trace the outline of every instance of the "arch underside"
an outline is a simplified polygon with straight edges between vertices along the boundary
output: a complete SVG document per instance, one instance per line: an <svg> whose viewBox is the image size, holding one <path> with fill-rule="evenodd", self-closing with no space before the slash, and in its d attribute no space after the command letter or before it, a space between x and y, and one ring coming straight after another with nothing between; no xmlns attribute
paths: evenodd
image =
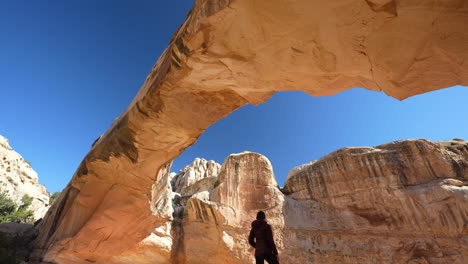
<svg viewBox="0 0 468 264"><path fill-rule="evenodd" d="M313 96L329 96L354 87L360 87L381 92L400 100L419 94L456 85L468 85L468 0L439 1L353 0L325 1L293 0L214 0L206 1L196 0L194 6L149 74L141 89L127 109L94 144L60 197L40 224L40 234L36 242L34 258L46 261L86 263L86 259L103 260L135 248L153 231L156 222L162 219L149 208L151 186L163 177L168 164L195 141L211 125L247 103L257 104L267 101L276 91L303 91Z"/></svg>

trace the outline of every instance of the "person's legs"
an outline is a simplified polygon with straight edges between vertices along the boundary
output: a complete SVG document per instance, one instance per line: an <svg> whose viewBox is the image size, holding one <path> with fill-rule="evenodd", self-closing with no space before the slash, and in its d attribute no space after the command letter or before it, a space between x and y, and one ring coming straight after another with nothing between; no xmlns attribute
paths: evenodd
<svg viewBox="0 0 468 264"><path fill-rule="evenodd" d="M264 258L267 262L267 263L272 264L279 264L279 263L275 255L271 254L267 254L269 255L265 255Z"/></svg>
<svg viewBox="0 0 468 264"><path fill-rule="evenodd" d="M256 264L264 264L264 260L263 256L255 256L256 262Z"/></svg>

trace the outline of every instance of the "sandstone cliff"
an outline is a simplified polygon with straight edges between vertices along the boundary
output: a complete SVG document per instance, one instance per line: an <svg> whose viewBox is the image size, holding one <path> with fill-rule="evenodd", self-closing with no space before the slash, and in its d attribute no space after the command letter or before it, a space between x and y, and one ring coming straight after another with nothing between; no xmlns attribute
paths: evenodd
<svg viewBox="0 0 468 264"><path fill-rule="evenodd" d="M204 159L196 158L191 164L187 166L180 170L179 174L173 176L172 182L173 190L178 193L184 194L188 192L189 193L195 192L188 189L191 185L192 186L199 181L205 179L202 183L198 183L197 186L203 185L203 182L210 182L210 178L216 177L220 171L221 165L212 160L208 161Z"/></svg>
<svg viewBox="0 0 468 264"><path fill-rule="evenodd" d="M281 258L284 263L360 263L364 264L385 263L444 263L463 264L468 260L468 142L461 140L434 142L426 140L403 140L372 147L343 148L314 161L291 170L282 192L278 187L271 165L267 158L257 153L247 152L233 154L226 158L218 174L194 182L184 188L197 186L206 179L214 178L214 183L187 194L183 202L171 184L177 177L179 182L194 175L186 171L198 171L198 175L206 175L206 160L198 159L188 166L175 178L168 163L161 172L160 180L153 185L151 204L155 225L153 231L136 247L100 263L205 263L254 263L253 252L247 241L250 225L258 210L264 210L274 231ZM78 258L54 259L59 263L84 263Z"/></svg>
<svg viewBox="0 0 468 264"><path fill-rule="evenodd" d="M273 173L271 164L267 158L257 153L246 152L230 155L224 162L215 189L195 194L188 200L183 219L184 247L179 254L182 254L187 263L254 263L252 248L248 244L248 236L250 225L258 210L267 210L270 224L278 232L284 225L282 214L282 208L284 200L283 195L280 191ZM277 243L282 246L282 234L277 232Z"/></svg>
<svg viewBox="0 0 468 264"><path fill-rule="evenodd" d="M340 149L320 159L294 169L289 173L284 190L287 195L287 202L284 210L287 246L283 252L288 255L289 263L462 263L468 262L468 142L457 140L438 142L433 142L426 140L404 140L381 145L374 148L365 147Z"/></svg>
<svg viewBox="0 0 468 264"><path fill-rule="evenodd" d="M161 222L148 205L149 195L155 182L159 182L165 174L161 173L167 164L188 147L211 125L247 103L258 104L264 102L277 91L299 90L315 96L331 95L357 86L385 93L399 99L455 85L468 85L468 30L468 0L440 1L345 0L327 1L291 0L196 0L193 8L172 38L168 47L159 58L136 97L105 134L98 139L82 162L68 185L40 225L41 232L36 242L35 259L49 261L75 261L82 264L85 259L106 262L109 258L134 250Z"/></svg>
<svg viewBox="0 0 468 264"><path fill-rule="evenodd" d="M24 160L22 156L16 152L11 148L7 139L0 135L0 192L3 192L17 204L21 204L21 198L26 194L33 198L32 204L29 208L34 212L34 219L36 220L42 218L49 208L49 194L44 186L38 183L38 175L31 167L28 161Z"/></svg>
<svg viewBox="0 0 468 264"><path fill-rule="evenodd" d="M177 225L178 231L172 235L178 246L172 248L172 261L182 263L253 263L252 252L247 240L250 224L258 210L265 210L273 227L282 260L286 263L465 263L468 259L468 225L468 142L457 140L438 142L423 140L402 140L374 147L361 147L340 149L320 159L293 169L288 176L284 189L285 195L279 190L270 163L267 158L259 154L246 152L229 156L223 164L214 188L196 193L189 198L184 207L184 212ZM170 263L168 258L159 263Z"/></svg>

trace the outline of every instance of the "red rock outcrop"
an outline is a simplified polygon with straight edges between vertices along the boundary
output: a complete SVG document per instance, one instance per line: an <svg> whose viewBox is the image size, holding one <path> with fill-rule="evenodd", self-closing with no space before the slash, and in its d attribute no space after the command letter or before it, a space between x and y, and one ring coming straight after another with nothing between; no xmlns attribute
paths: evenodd
<svg viewBox="0 0 468 264"><path fill-rule="evenodd" d="M364 1L254 0L196 0L193 8L150 73L137 96L106 133L98 139L75 173L71 181L40 225L41 232L37 240L34 255L36 259L66 263L85 263L86 259L106 263L112 258L126 252L137 250L140 243L153 232L157 218L150 209L150 191L154 182L160 180L158 171L196 141L206 128L246 103L258 104L265 101L276 91L301 90L315 96L331 95L356 86L383 92L398 99L458 84L468 85L468 33L466 26L468 19L468 2L464 0L438 1Z"/></svg>
<svg viewBox="0 0 468 264"><path fill-rule="evenodd" d="M343 148L319 159L293 169L289 174L284 188L280 192L269 160L260 154L249 152L230 155L223 164L218 176L207 177L189 186L196 186L206 179L215 178L215 182L209 189L202 188L187 196L182 205L171 185L170 163L165 166L159 180L153 185L151 202L154 224L152 232L135 247L105 260L96 260L101 263L253 263L253 251L247 240L250 224L258 210L264 210L273 229L282 261L286 263L402 263L465 263L468 258L468 162L468 142L461 140L434 142L426 140L403 140L372 147ZM58 259L58 263L85 262L78 258Z"/></svg>
<svg viewBox="0 0 468 264"><path fill-rule="evenodd" d="M404 140L381 145L374 148L365 147L340 149L320 159L296 168L289 173L284 190L288 196L286 208L283 212L285 216L285 225L288 230L284 243L290 246L284 249L290 263L374 263L466 263L468 259L468 225L468 141L454 141L433 142L426 140Z"/></svg>
<svg viewBox="0 0 468 264"><path fill-rule="evenodd" d="M184 250L179 251L186 263L253 263L252 251L246 240L250 227L250 223L259 209L267 212L268 222L272 225L282 261L290 263L465 263L468 258L468 228L467 224L468 214L468 141L455 141L433 142L426 140L402 140L375 147L343 148L320 159L291 170L282 194L278 189L271 167L267 159L259 154L247 152L229 156L224 163L218 181L217 187L212 190L195 194L187 203L183 220Z"/></svg>
<svg viewBox="0 0 468 264"><path fill-rule="evenodd" d="M266 157L256 153L246 152L230 155L223 164L216 186L213 190L197 193L189 199L186 206L183 220L184 242L184 254L185 263L251 263L253 252L248 243L248 235L253 218L259 210L268 210L271 222L276 227L283 227L282 216L283 195L277 185L270 162Z"/></svg>

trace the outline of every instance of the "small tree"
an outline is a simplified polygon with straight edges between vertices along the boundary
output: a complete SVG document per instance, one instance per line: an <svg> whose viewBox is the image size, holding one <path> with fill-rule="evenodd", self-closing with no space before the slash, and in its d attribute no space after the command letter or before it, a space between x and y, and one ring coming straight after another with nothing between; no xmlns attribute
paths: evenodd
<svg viewBox="0 0 468 264"><path fill-rule="evenodd" d="M14 203L15 202L3 193L0 193L0 223L6 223L10 222L23 223L33 224L34 220L32 215L34 214L32 210L28 209L32 202L33 198L26 194L21 199L22 204L19 206Z"/></svg>
<svg viewBox="0 0 468 264"><path fill-rule="evenodd" d="M21 202L22 200L22 205L18 208L14 214L14 215L16 222L21 223L26 223L31 224L35 223L33 217L34 213L33 211L29 209L30 205L32 204L33 198L26 194L22 196Z"/></svg>
<svg viewBox="0 0 468 264"><path fill-rule="evenodd" d="M0 193L0 223L4 223L11 222L9 219L14 212L16 211L17 207L13 200L12 200L7 196L3 193Z"/></svg>

